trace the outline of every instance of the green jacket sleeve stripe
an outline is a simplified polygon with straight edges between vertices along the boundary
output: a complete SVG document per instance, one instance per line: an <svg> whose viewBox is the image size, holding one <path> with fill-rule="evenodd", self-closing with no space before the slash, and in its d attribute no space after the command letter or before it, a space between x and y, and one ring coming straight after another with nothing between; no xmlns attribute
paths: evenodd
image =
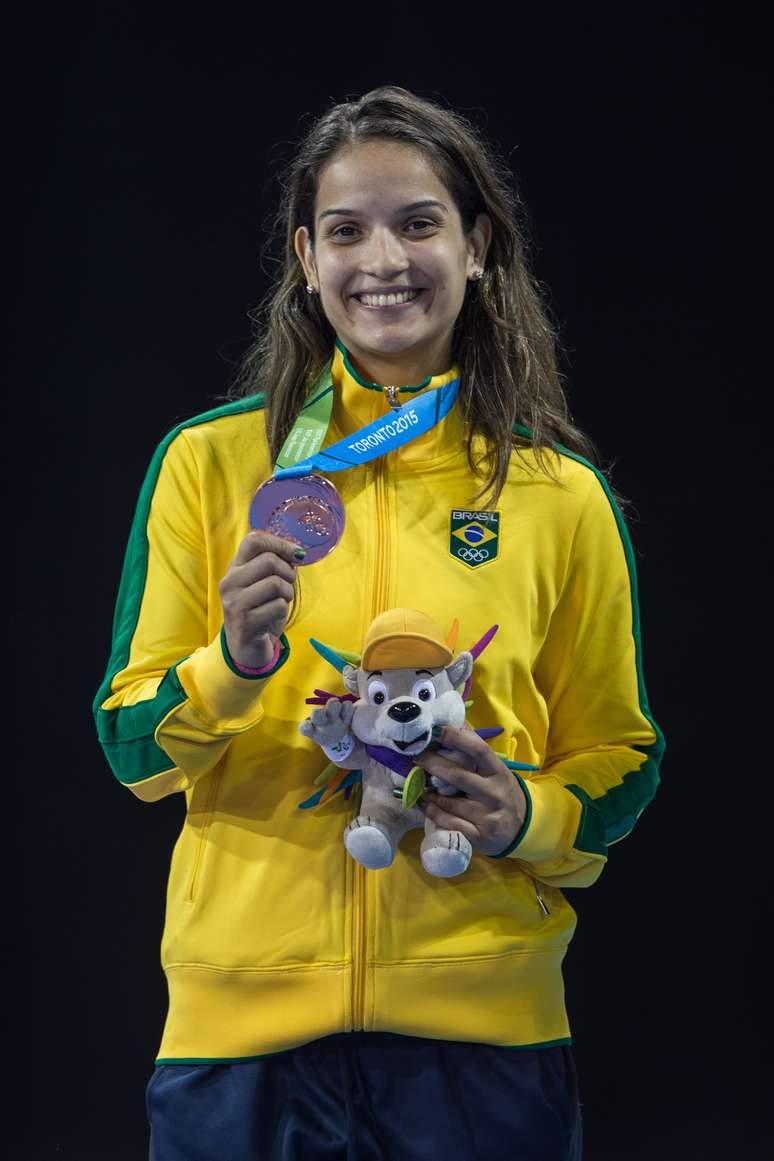
<svg viewBox="0 0 774 1161"><path fill-rule="evenodd" d="M183 422L171 430L157 446L141 488L128 540L113 620L111 653L106 672L92 706L98 737L112 770L120 781L130 783L175 768L175 764L154 740L155 730L171 709L185 701L186 695L177 677L176 665L169 669L159 685L155 696L134 705L105 710L100 707L110 695L113 679L128 663L132 639L139 619L147 575L148 553L147 523L153 496L163 461L170 444L183 429L211 421L220 417L264 408L265 404L264 392L210 410Z"/></svg>
<svg viewBox="0 0 774 1161"><path fill-rule="evenodd" d="M593 799L580 787L570 784L566 788L577 796L583 805L580 825L575 844L576 849L604 855L607 847L623 838L632 831L638 818L655 795L660 781L659 768L665 749L665 739L651 712L643 674L640 618L636 566L631 538L623 516L612 494L606 477L594 464L557 442L556 450L582 464L594 473L602 487L612 510L622 542L629 576L632 617L632 634L634 638L639 706L642 713L654 731L655 739L650 745L632 747L646 755L646 761L635 770L628 772L620 785L612 788L599 798ZM514 433L530 438L530 430L522 425L514 425Z"/></svg>

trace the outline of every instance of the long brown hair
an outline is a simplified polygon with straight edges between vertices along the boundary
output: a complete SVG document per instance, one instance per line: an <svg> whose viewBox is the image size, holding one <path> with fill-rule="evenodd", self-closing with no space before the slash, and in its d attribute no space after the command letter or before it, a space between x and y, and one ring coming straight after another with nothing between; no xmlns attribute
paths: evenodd
<svg viewBox="0 0 774 1161"><path fill-rule="evenodd" d="M556 442L598 464L595 445L572 421L557 364L558 337L527 264L528 249L524 209L512 186L512 175L480 133L464 116L394 85L374 89L357 100L335 105L313 123L281 177L283 195L264 251L278 266L275 281L262 303L250 313L257 337L240 362L226 398L238 398L263 390L267 396L267 433L274 461L302 406L311 383L331 356L335 335L316 296L305 293L305 275L294 249L295 232L305 225L314 244L314 206L321 170L340 148L380 138L404 142L418 149L452 196L467 234L480 213L489 214L493 229L483 279L469 285L454 328L452 352L462 377L458 399L467 430L467 459L472 471L485 482L475 499L492 492L490 503L495 504L505 483L511 451L532 445L538 470L557 478L545 452ZM471 448L475 435L483 436L486 453L476 465ZM524 434L513 434L514 425L520 425Z"/></svg>

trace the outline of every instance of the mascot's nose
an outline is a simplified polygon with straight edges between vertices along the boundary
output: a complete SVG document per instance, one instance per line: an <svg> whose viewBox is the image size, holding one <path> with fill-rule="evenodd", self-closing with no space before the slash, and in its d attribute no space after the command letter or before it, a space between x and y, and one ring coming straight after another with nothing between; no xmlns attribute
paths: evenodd
<svg viewBox="0 0 774 1161"><path fill-rule="evenodd" d="M420 716L421 710L419 706L413 702L404 701L396 703L389 708L388 712L388 716L397 721L403 723L411 721Z"/></svg>

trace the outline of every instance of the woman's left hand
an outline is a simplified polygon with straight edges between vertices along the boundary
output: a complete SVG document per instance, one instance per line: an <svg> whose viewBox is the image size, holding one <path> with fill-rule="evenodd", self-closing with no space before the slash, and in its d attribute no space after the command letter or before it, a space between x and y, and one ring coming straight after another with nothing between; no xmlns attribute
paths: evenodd
<svg viewBox="0 0 774 1161"><path fill-rule="evenodd" d="M465 757L465 764L461 765L433 751L425 751L414 758L417 765L463 792L463 796L446 797L429 789L424 791L418 804L425 814L439 827L460 831L476 849L487 855L497 855L511 844L523 826L527 810L527 801L521 786L511 771L473 730L447 726L436 740L446 749L460 751Z"/></svg>

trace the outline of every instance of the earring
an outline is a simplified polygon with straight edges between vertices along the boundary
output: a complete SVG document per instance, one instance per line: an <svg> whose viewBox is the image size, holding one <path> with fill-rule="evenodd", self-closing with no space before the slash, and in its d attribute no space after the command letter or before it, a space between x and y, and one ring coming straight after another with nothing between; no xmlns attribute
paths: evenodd
<svg viewBox="0 0 774 1161"><path fill-rule="evenodd" d="M306 285L306 292L310 295L314 293L314 289L313 286L308 283Z"/></svg>
<svg viewBox="0 0 774 1161"><path fill-rule="evenodd" d="M478 282L483 278L484 272L483 268L478 268L474 273L474 277Z"/></svg>

